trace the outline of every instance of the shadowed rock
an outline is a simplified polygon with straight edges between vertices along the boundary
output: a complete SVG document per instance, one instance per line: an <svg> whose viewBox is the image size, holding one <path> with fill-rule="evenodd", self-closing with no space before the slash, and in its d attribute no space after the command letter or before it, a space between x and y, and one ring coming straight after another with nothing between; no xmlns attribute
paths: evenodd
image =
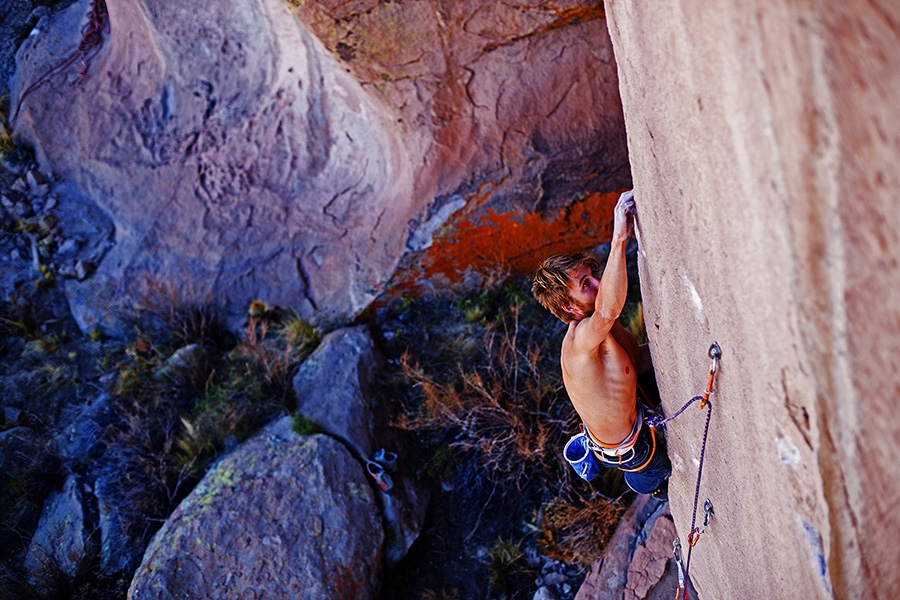
<svg viewBox="0 0 900 600"><path fill-rule="evenodd" d="M596 559L576 596L576 600L661 600L674 597L678 584L677 567L673 558L672 546L676 533L667 504L662 504L647 495L640 495L622 518L615 532L600 557ZM691 585L690 596L696 600L697 594Z"/></svg>
<svg viewBox="0 0 900 600"><path fill-rule="evenodd" d="M93 551L82 505L82 491L75 475L69 475L61 491L53 493L45 502L42 516L29 546L25 561L25 567L29 573L29 583L38 590L46 590L61 578L74 578L89 564L93 557Z"/></svg>
<svg viewBox="0 0 900 600"><path fill-rule="evenodd" d="M291 431L291 418L285 417L262 430L214 467L178 508L154 538L133 581L128 595L130 599L213 598L222 600L246 598L248 594L268 598L375 598L379 583L384 535L374 494L359 465L342 444L325 435L299 436Z"/></svg>
<svg viewBox="0 0 900 600"><path fill-rule="evenodd" d="M375 371L378 359L374 351L374 344L365 325L356 328L336 330L325 336L317 349L303 363L293 381L297 402L297 411L312 421L325 432L340 439L359 457L369 457L375 450L372 417L372 399Z"/></svg>
<svg viewBox="0 0 900 600"><path fill-rule="evenodd" d="M324 337L319 347L301 366L293 381L293 386L297 400L297 411L328 434L343 442L360 461L360 469L364 469L362 461L371 459L377 447L376 436L373 430L373 410L377 410L374 394L375 375L382 358L376 351L367 327L361 326L333 331ZM388 564L396 563L405 556L421 531L429 498L428 490L403 468L404 457L400 456L394 471L387 470L395 486L389 495L378 490L385 526L390 533L386 542L385 557Z"/></svg>

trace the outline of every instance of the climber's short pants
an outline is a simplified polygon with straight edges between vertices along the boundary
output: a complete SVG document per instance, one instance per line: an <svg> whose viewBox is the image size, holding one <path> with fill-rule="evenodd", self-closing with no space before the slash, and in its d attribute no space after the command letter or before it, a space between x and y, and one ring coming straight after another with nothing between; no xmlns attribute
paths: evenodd
<svg viewBox="0 0 900 600"><path fill-rule="evenodd" d="M653 429L643 422L634 445L625 455L617 456L612 452L603 452L592 443L592 450L595 457L602 465L619 469L625 472L624 478L627 484L635 491L639 493L650 493L658 489L661 484L671 475L671 464L668 457L664 434L661 429Z"/></svg>

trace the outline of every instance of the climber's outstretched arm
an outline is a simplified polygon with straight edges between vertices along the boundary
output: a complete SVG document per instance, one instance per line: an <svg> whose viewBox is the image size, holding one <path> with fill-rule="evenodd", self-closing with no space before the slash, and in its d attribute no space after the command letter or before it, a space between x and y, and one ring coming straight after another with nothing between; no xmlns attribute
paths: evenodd
<svg viewBox="0 0 900 600"><path fill-rule="evenodd" d="M621 194L614 211L614 226L607 263L599 283L593 314L579 323L574 345L583 350L589 348L598 348L607 336L620 315L625 303L628 287L628 279L625 255L625 247L633 226L634 203L632 190Z"/></svg>

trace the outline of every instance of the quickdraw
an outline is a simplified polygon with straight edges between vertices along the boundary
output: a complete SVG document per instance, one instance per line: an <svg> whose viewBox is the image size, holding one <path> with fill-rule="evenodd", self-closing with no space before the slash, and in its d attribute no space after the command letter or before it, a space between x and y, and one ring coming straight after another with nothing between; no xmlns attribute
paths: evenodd
<svg viewBox="0 0 900 600"><path fill-rule="evenodd" d="M711 520L714 515L714 508L710 499L707 499L704 504L704 515L703 524L694 530L689 537L689 542L693 547L699 541L699 537L709 525Z"/></svg>
<svg viewBox="0 0 900 600"><path fill-rule="evenodd" d="M700 487L711 414L712 404L709 400L710 395L714 392L713 386L722 352L718 344L713 341L707 353L712 361L710 368L706 389L703 394L693 397L669 418L653 417L647 422L650 427L663 426L683 413L690 405L699 400L701 409L707 407L707 413L701 448L692 514L691 526L687 541L688 545L687 559L684 565L682 578L681 549L681 543L679 539L675 538L675 557L679 570L679 584L675 598L679 600L682 588L684 591L684 600L688 600L688 593L689 571L692 549L698 542L700 536L708 525L714 513L712 502L708 499L704 504L705 515L703 524L700 528L696 528L696 521Z"/></svg>
<svg viewBox="0 0 900 600"><path fill-rule="evenodd" d="M678 588L676 592L675 600L679 599L681 589L685 587L685 577L681 543L679 537L675 537L673 544L673 555L678 571Z"/></svg>

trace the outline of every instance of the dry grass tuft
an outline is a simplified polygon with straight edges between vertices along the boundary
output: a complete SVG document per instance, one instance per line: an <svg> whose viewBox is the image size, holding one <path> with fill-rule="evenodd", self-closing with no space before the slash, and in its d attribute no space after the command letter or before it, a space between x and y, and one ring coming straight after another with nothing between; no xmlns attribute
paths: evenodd
<svg viewBox="0 0 900 600"><path fill-rule="evenodd" d="M416 409L400 416L394 424L406 430L445 429L452 431L451 449L477 453L486 477L507 492L521 490L526 483L550 481L553 488L567 475L562 467L560 452L567 431L571 429L574 412L565 402L557 371L547 368L547 357L537 342L520 338L518 325L520 305L512 306L508 319L500 319L485 326L480 352L481 359L470 368L458 363L455 377L441 381L427 373L407 352L400 358L404 373L417 387L421 394L421 405Z"/></svg>
<svg viewBox="0 0 900 600"><path fill-rule="evenodd" d="M551 501L542 508L540 520L541 535L538 542L546 555L567 562L578 562L588 567L601 553L614 532L625 509L624 505L617 501L608 499L598 494L593 494L590 498L571 502L562 499Z"/></svg>
<svg viewBox="0 0 900 600"><path fill-rule="evenodd" d="M151 311L165 326L162 331L145 332L138 329L134 340L125 348L115 368L118 376L113 389L117 418L105 434L108 445L115 446L119 469L119 491L136 513L151 520L164 519L221 453L228 451L279 414L290 412L293 407L291 379L295 367L311 352L318 338L310 326L299 333L287 333L276 311L268 308L262 317L251 317L240 340L235 341L218 321L211 306L179 307L165 304L176 298L156 293ZM288 341L300 341L299 348ZM301 328L288 319L295 329Z"/></svg>

